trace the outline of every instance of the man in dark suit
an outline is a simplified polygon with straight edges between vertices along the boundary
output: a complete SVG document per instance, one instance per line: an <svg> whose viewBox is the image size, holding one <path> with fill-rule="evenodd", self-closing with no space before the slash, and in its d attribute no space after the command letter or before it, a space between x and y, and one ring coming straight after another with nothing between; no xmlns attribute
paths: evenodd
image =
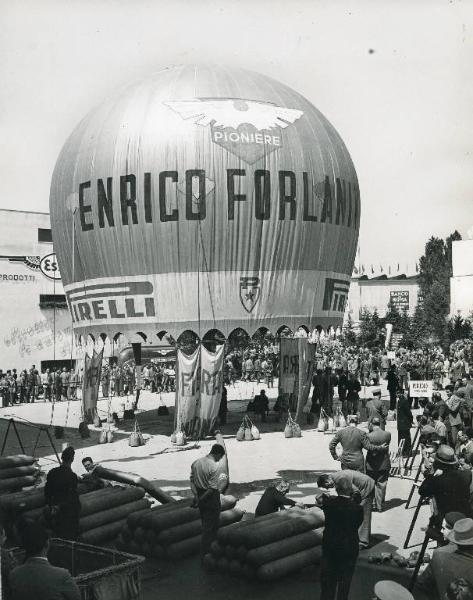
<svg viewBox="0 0 473 600"><path fill-rule="evenodd" d="M26 556L24 564L13 569L9 578L13 600L81 600L80 590L69 572L65 569L53 566L49 562L47 556L49 545L48 533L39 523L31 523L28 528L23 531L22 540L22 545L26 552Z"/></svg>
<svg viewBox="0 0 473 600"><path fill-rule="evenodd" d="M427 473L419 489L419 495L423 497L434 498L436 505L437 513L435 517L435 524L440 527L444 517L448 512L458 512L469 518L473 517L473 512L470 503L470 490L472 483L472 470L458 470L458 460L452 448L446 445L440 445L435 455L433 466L430 473Z"/></svg>
<svg viewBox="0 0 473 600"><path fill-rule="evenodd" d="M384 452L374 452L368 451L366 458L366 473L375 481L375 508L378 512L382 512L391 465L389 451L389 445L391 441L391 433L381 429L379 418L375 417L371 420L372 430L368 435L368 438L371 443L377 446L386 445L387 447Z"/></svg>
<svg viewBox="0 0 473 600"><path fill-rule="evenodd" d="M48 472L46 483L44 490L46 503L49 509L50 523L56 537L71 540L77 540L79 533L80 503L78 491L78 477L72 470L72 464L74 459L75 453L74 449L69 446L63 452L61 456L62 462L61 466L55 468Z"/></svg>
<svg viewBox="0 0 473 600"><path fill-rule="evenodd" d="M403 456L406 457L410 455L412 445L411 434L410 430L413 423L413 417L409 401L403 391L398 391L397 416L398 444L404 438Z"/></svg>
<svg viewBox="0 0 473 600"><path fill-rule="evenodd" d="M322 545L321 580L321 600L343 600L348 599L351 582L359 552L359 541L358 530L363 520L363 511L361 507L352 497L352 486L347 479L338 480L335 485L338 496L329 496L323 493L319 498L318 502L324 512L325 518L325 524Z"/></svg>
<svg viewBox="0 0 473 600"><path fill-rule="evenodd" d="M363 519L358 531L360 549L370 547L372 505L375 485L373 480L365 474L358 471L350 470L344 470L333 473L329 475L325 474L320 476L317 481L317 486L321 489L329 489L335 487L339 482L343 481L348 482L352 491L352 495L360 500L360 504L363 511Z"/></svg>
<svg viewBox="0 0 473 600"><path fill-rule="evenodd" d="M363 449L369 450L373 452L384 452L386 448L382 446L376 446L370 443L366 432L357 427L357 416L351 416L349 420L349 425L341 430L336 432L329 445L329 449L331 454L334 459L341 462L341 468L355 470L365 472ZM338 456L336 450L339 443L342 447L342 454Z"/></svg>

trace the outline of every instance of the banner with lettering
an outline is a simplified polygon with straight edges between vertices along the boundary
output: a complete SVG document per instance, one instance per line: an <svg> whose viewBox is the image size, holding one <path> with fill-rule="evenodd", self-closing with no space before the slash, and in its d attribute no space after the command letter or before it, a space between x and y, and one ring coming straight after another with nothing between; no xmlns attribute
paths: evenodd
<svg viewBox="0 0 473 600"><path fill-rule="evenodd" d="M196 423L198 415L198 408L200 381L200 346L192 355L187 355L180 350L177 353L177 370L176 393L176 413L175 424L177 430L183 429L188 437L193 435L196 427Z"/></svg>
<svg viewBox="0 0 473 600"><path fill-rule="evenodd" d="M82 393L82 397L83 417L85 422L92 423L97 411L97 405L101 375L101 371L103 355L103 349L98 353L94 350L92 357L85 353Z"/></svg>
<svg viewBox="0 0 473 600"><path fill-rule="evenodd" d="M309 343L308 338L281 338L280 347L280 368L279 391L288 407L292 412L296 412L296 420L300 419L309 395L314 368L315 349L317 345Z"/></svg>
<svg viewBox="0 0 473 600"><path fill-rule="evenodd" d="M199 426L198 437L202 438L209 434L213 429L218 415L223 386L223 376L224 346L222 345L214 352L210 352L203 345L201 349L201 375L200 392L199 415Z"/></svg>

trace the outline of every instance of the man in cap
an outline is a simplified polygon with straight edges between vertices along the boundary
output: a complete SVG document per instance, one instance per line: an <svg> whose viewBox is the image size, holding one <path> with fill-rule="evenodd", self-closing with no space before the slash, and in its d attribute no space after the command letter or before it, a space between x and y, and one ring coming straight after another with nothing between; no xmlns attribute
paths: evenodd
<svg viewBox="0 0 473 600"><path fill-rule="evenodd" d="M436 505L436 515L435 522L436 526L440 528L446 512L459 512L468 517L472 516L470 501L470 488L472 480L472 471L458 469L458 460L452 448L446 445L440 445L435 455L431 474L427 473L424 480L419 489L420 496L434 498Z"/></svg>
<svg viewBox="0 0 473 600"><path fill-rule="evenodd" d="M385 427L388 410L387 408L381 399L381 390L377 390L373 392L373 398L367 402L366 406L368 413L368 424L370 425L374 418L378 419L380 424L380 428L384 431Z"/></svg>
<svg viewBox="0 0 473 600"><path fill-rule="evenodd" d="M202 522L201 553L201 559L210 551L210 547L212 543L216 538L219 525L220 512L221 508L219 486L219 468L218 464L225 454L225 450L221 444L214 444L211 449L209 454L194 461L191 466L190 484L194 496L193 507L199 509Z"/></svg>
<svg viewBox="0 0 473 600"><path fill-rule="evenodd" d="M285 505L290 507L297 506L304 509L304 504L297 503L285 495L289 492L290 486L287 481L282 480L277 483L268 487L264 492L257 506L255 513L255 517L259 517L285 509Z"/></svg>
<svg viewBox="0 0 473 600"><path fill-rule="evenodd" d="M375 508L378 512L382 512L385 499L387 484L391 467L389 451L389 445L391 441L391 433L383 430L378 417L373 417L371 422L372 430L368 435L369 442L377 446L387 445L387 449L383 452L376 452L368 451L366 458L366 474L371 477L375 483Z"/></svg>
<svg viewBox="0 0 473 600"><path fill-rule="evenodd" d="M343 478L334 483L338 496L321 495L319 503L325 515L325 522L322 545L321 579L321 600L334 600L336 595L337 600L348 599L351 582L359 552L359 541L358 530L363 520L363 509L352 497L353 488L348 478Z"/></svg>
<svg viewBox="0 0 473 600"><path fill-rule="evenodd" d="M367 433L357 427L357 417L353 414L349 419L348 426L336 432L329 445L329 451L334 459L341 462L341 468L355 470L364 472L365 468L363 450L364 449L374 452L386 453L386 445L377 446L371 443L368 438ZM339 443L342 447L342 451L341 456L337 455L336 449Z"/></svg>
<svg viewBox="0 0 473 600"><path fill-rule="evenodd" d="M375 600L414 600L414 596L404 587L398 583L393 581L385 580L383 581L379 581L375 584L374 591Z"/></svg>
<svg viewBox="0 0 473 600"><path fill-rule="evenodd" d="M430 564L418 579L417 586L420 589L431 590L434 583L439 598L444 599L449 583L460 577L471 577L473 572L473 519L469 518L456 519L451 530L446 536L449 543L434 550Z"/></svg>
<svg viewBox="0 0 473 600"><path fill-rule="evenodd" d="M361 507L363 510L363 520L358 531L360 549L368 548L370 543L371 525L372 506L375 484L372 478L365 474L358 471L350 470L345 470L336 472L329 475L327 474L321 475L318 479L317 484L319 488L328 490L335 487L338 481L345 481L350 487L352 491L352 495L359 498Z"/></svg>

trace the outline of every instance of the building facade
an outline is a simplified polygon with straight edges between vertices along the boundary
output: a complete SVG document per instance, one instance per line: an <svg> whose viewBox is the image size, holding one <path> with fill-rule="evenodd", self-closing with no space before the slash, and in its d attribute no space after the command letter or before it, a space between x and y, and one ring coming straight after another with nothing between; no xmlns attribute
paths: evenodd
<svg viewBox="0 0 473 600"><path fill-rule="evenodd" d="M38 369L54 361L60 366L70 360L73 352L71 321L55 258L51 234L49 214L45 213L4 210L0 211L0 368L4 370L29 368L34 364Z"/></svg>
<svg viewBox="0 0 473 600"><path fill-rule="evenodd" d="M451 297L451 302L450 311L452 316L461 316L465 318L469 317L473 312L473 239L468 240L456 241L452 242L452 263L453 275L450 281Z"/></svg>
<svg viewBox="0 0 473 600"><path fill-rule="evenodd" d="M365 308L372 312L376 309L380 317L384 317L391 301L401 313L405 310L412 316L419 301L421 301L417 276L407 276L402 274L392 277L385 275L369 278L365 275L360 277L352 277L345 316L345 323L349 314L354 324L359 322L361 309Z"/></svg>

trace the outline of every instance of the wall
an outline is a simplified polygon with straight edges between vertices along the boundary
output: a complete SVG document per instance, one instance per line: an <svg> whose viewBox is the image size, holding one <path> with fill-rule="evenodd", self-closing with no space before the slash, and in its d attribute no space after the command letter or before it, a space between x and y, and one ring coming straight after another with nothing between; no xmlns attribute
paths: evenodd
<svg viewBox="0 0 473 600"><path fill-rule="evenodd" d="M473 240L457 241L452 243L452 260L453 276L450 281L451 295L451 302L450 311L453 316L459 314L464 317L468 317L473 310Z"/></svg>
<svg viewBox="0 0 473 600"><path fill-rule="evenodd" d="M349 312L352 319L355 323L359 321L359 316L360 310L363 306L372 311L376 308L381 317L385 316L390 299L392 293L396 295L400 302L404 299L410 315L413 315L416 306L418 301L419 289L416 276L401 279L395 278L380 279L376 278L368 279L352 278L348 298L348 304L345 316L345 321L348 317Z"/></svg>
<svg viewBox="0 0 473 600"><path fill-rule="evenodd" d="M39 309L40 294L64 294L61 282L49 279L38 269L31 269L25 262L23 257L43 257L54 252L52 243L38 241L38 228L50 229L49 215L44 213L0 210L0 367L4 370L12 368L29 368L33 363L39 368L42 360L67 359L71 357L71 321L68 310ZM12 262L5 257L16 257L21 259Z"/></svg>

